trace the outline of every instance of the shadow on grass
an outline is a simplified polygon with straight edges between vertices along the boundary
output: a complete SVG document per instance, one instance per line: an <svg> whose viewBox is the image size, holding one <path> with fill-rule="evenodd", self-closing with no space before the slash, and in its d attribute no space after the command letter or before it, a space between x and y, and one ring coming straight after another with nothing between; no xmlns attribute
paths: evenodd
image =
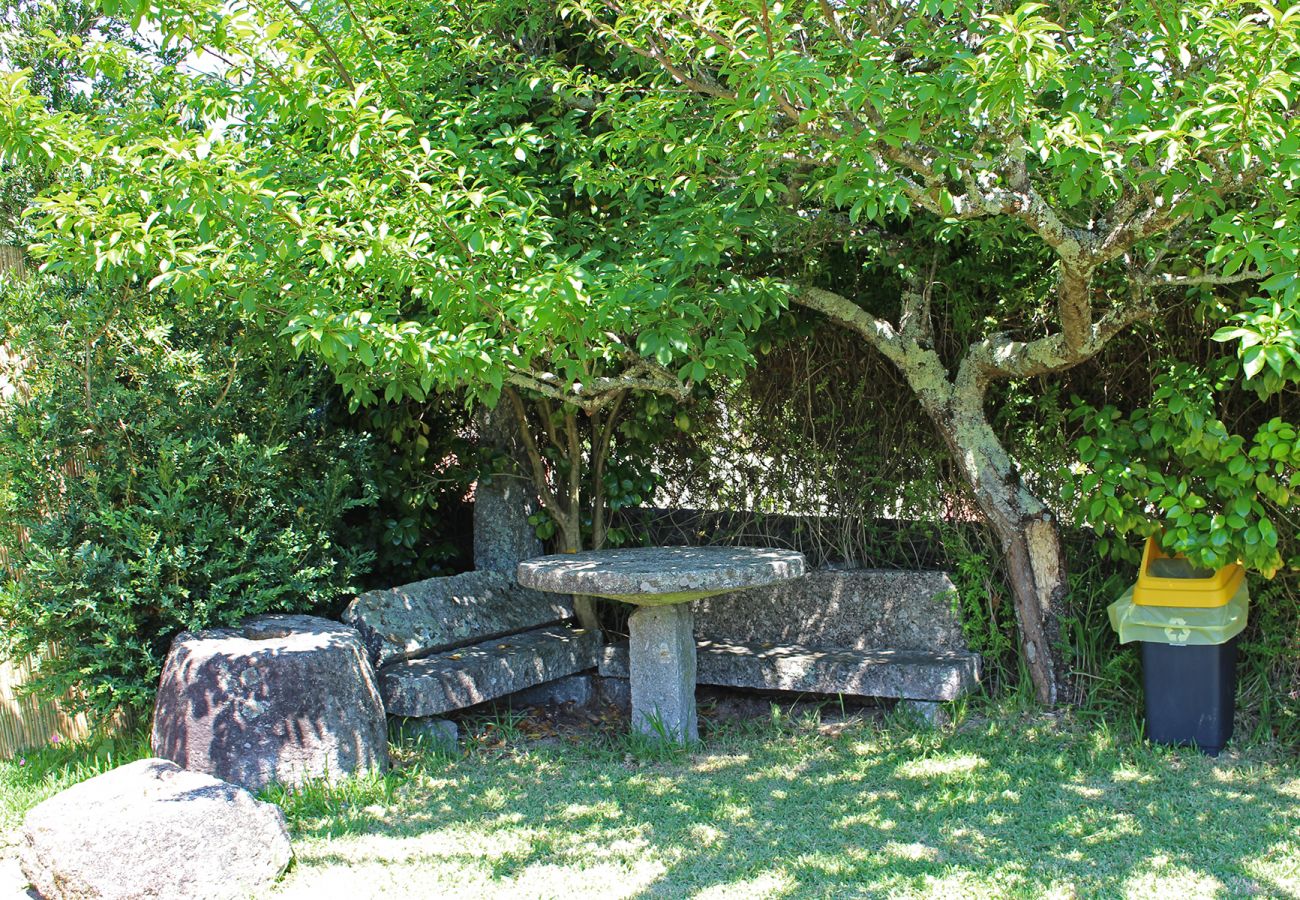
<svg viewBox="0 0 1300 900"><path fill-rule="evenodd" d="M641 871L608 891L610 896L683 896L728 887L738 896L894 895L907 893L1114 896L1146 889L1294 896L1300 881L1300 783L1295 772L1249 761L1209 761L1192 752L1165 752L1138 745L1116 747L1105 735L1057 734L1052 726L993 723L962 733L910 733L861 725L835 737L800 728L760 737L718 738L702 752L677 761L644 763L628 754L570 747L435 760L382 802L352 805L345 813L287 795L291 823L299 840L324 839L307 854L310 867L355 864L348 842L379 858L436 860L442 866L472 870L504 893L524 885L537 869L571 868L577 884L592 866Z"/></svg>

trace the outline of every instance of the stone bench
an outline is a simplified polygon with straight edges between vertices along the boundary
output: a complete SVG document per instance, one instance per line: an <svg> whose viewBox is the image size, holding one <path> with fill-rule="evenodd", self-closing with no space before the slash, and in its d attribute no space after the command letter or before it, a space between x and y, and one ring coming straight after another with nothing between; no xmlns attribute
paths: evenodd
<svg viewBox="0 0 1300 900"><path fill-rule="evenodd" d="M575 627L573 598L522 589L515 580L514 569L520 561L541 555L542 547L528 519L534 508L526 480L513 473L517 467L507 464L507 472L479 481L474 490L473 541L475 571L361 594L349 606L341 618L357 629L373 661L386 711L391 715L420 718L436 716L546 684L595 667L599 656L600 634ZM480 410L474 418L480 445L492 448L506 460L519 456L517 428L509 411L502 405L495 410Z"/></svg>
<svg viewBox="0 0 1300 900"><path fill-rule="evenodd" d="M951 602L955 589L945 572L850 569L821 569L793 582L713 597L696 603L697 682L702 684L819 694L926 701L951 701L979 686L979 656L967 650ZM625 678L629 676L627 643L603 647L599 669L601 676Z"/></svg>
<svg viewBox="0 0 1300 900"><path fill-rule="evenodd" d="M595 667L599 658L600 635L572 626L573 598L527 590L515 584L513 573L487 570L429 579L399 587L360 594L341 617L359 631L377 669L380 692L388 714L407 717L436 716L498 698Z"/></svg>

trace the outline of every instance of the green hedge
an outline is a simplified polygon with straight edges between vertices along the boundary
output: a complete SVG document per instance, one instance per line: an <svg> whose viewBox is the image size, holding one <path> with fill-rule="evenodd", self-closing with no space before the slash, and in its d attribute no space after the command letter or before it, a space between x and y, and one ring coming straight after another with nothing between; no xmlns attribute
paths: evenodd
<svg viewBox="0 0 1300 900"><path fill-rule="evenodd" d="M264 611L310 611L330 608L353 587L372 555L348 541L348 515L374 503L372 441L359 433L329 429L326 408L333 384L211 310L191 310L124 292L102 293L48 280L0 287L0 308L10 346L24 357L30 398L0 410L0 546L9 547L14 568L0 583L0 652L16 657L40 652L45 658L34 685L56 697L71 688L76 705L101 718L122 707L141 708L150 703L169 642L178 631L231 623Z"/></svg>

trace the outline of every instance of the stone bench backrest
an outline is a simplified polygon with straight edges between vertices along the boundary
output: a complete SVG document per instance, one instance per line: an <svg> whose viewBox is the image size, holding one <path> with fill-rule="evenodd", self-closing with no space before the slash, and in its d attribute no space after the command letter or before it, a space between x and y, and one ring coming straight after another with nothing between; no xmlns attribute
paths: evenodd
<svg viewBox="0 0 1300 900"><path fill-rule="evenodd" d="M342 615L344 621L357 627L376 662L380 667L398 660L415 658L570 619L574 614L572 597L529 590L519 587L512 572L476 571L453 576L434 578L386 590L372 591L357 597Z"/></svg>
<svg viewBox="0 0 1300 900"><path fill-rule="evenodd" d="M801 579L774 586L722 595L698 602L695 607L695 631L697 639L752 644L797 644L865 650L882 649L935 651L967 649L953 605L955 588L947 574L940 571L846 569L842 570L814 570Z"/></svg>

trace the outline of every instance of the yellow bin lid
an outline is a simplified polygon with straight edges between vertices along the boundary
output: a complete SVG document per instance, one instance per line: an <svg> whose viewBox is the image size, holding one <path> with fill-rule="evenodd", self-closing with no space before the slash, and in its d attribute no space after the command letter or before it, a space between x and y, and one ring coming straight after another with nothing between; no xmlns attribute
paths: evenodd
<svg viewBox="0 0 1300 900"><path fill-rule="evenodd" d="M1234 563L1216 570L1198 569L1182 556L1169 556L1164 553L1155 537L1149 537L1144 548L1140 572L1133 593L1133 603L1145 606L1200 608L1215 608L1227 605L1242 583L1245 573L1242 565Z"/></svg>

